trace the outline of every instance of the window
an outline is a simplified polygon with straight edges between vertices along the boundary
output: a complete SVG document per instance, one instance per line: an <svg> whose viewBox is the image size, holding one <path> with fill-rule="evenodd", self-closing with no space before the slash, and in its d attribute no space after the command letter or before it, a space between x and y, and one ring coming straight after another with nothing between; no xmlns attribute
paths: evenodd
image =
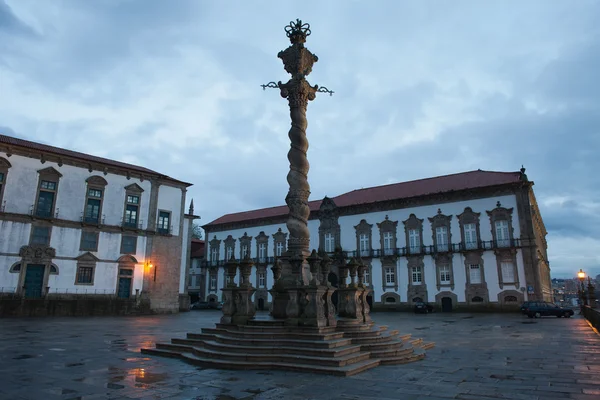
<svg viewBox="0 0 600 400"><path fill-rule="evenodd" d="M440 284L450 284L451 282L451 277L450 266L448 265L440 265L439 270Z"/></svg>
<svg viewBox="0 0 600 400"><path fill-rule="evenodd" d="M334 235L330 233L326 233L324 236L324 248L325 252L329 253L333 253L334 251L335 244L334 243Z"/></svg>
<svg viewBox="0 0 600 400"><path fill-rule="evenodd" d="M515 304L518 300L516 296L505 296L504 301L507 302L515 302Z"/></svg>
<svg viewBox="0 0 600 400"><path fill-rule="evenodd" d="M420 239L419 230L415 229L411 229L408 231L409 237L409 243L410 253L419 253L421 250L421 246Z"/></svg>
<svg viewBox="0 0 600 400"><path fill-rule="evenodd" d="M218 259L218 249L213 247L211 250L211 264L213 265L217 265Z"/></svg>
<svg viewBox="0 0 600 400"><path fill-rule="evenodd" d="M476 226L473 222L468 224L463 225L464 235L464 240L465 248L468 249L476 249L477 247L477 235Z"/></svg>
<svg viewBox="0 0 600 400"><path fill-rule="evenodd" d="M57 183L55 182L45 180L41 180L39 188L38 199L35 211L35 215L39 217L51 218L53 214Z"/></svg>
<svg viewBox="0 0 600 400"><path fill-rule="evenodd" d="M92 232L82 231L81 237L80 250L85 251L98 251L98 232Z"/></svg>
<svg viewBox="0 0 600 400"><path fill-rule="evenodd" d="M276 256L281 256L283 252L283 248L284 248L283 242L277 242L276 245Z"/></svg>
<svg viewBox="0 0 600 400"><path fill-rule="evenodd" d="M77 273L77 278L76 283L79 284L89 284L89 285L93 284L94 271L94 267L90 266L78 266Z"/></svg>
<svg viewBox="0 0 600 400"><path fill-rule="evenodd" d="M422 272L421 267L412 267L412 281L413 285L420 285L422 282Z"/></svg>
<svg viewBox="0 0 600 400"><path fill-rule="evenodd" d="M504 220L495 221L495 225L497 244L498 247L506 247L510 246L510 242L509 231L508 221Z"/></svg>
<svg viewBox="0 0 600 400"><path fill-rule="evenodd" d="M232 260L231 259L233 255L233 247L227 247L226 250L226 261Z"/></svg>
<svg viewBox="0 0 600 400"><path fill-rule="evenodd" d="M480 265L478 264L472 264L469 266L470 278L470 284L480 284L482 283L482 279Z"/></svg>
<svg viewBox="0 0 600 400"><path fill-rule="evenodd" d="M88 190L86 204L84 219L84 222L91 223L98 223L100 219L101 202L103 194L102 190L98 189L90 188Z"/></svg>
<svg viewBox="0 0 600 400"><path fill-rule="evenodd" d="M31 240L31 244L40 245L49 245L50 241L50 227L33 226L33 228Z"/></svg>
<svg viewBox="0 0 600 400"><path fill-rule="evenodd" d="M242 259L247 257L248 255L248 247L247 245L243 245L241 249L241 257Z"/></svg>
<svg viewBox="0 0 600 400"><path fill-rule="evenodd" d="M125 213L124 226L137 228L138 224L138 220L139 200L140 200L139 196L131 195L126 195L126 204Z"/></svg>
<svg viewBox="0 0 600 400"><path fill-rule="evenodd" d="M369 237L368 235L363 233L359 235L360 252L360 256L363 256L368 257L370 254Z"/></svg>
<svg viewBox="0 0 600 400"><path fill-rule="evenodd" d="M210 290L216 290L217 288L217 276L213 274L214 275L210 275Z"/></svg>
<svg viewBox="0 0 600 400"><path fill-rule="evenodd" d="M501 262L502 282L505 283L514 283L515 281L515 277L513 263L511 262Z"/></svg>
<svg viewBox="0 0 600 400"><path fill-rule="evenodd" d="M259 273L258 278L258 286L262 288L262 287L266 287L266 274L264 273Z"/></svg>
<svg viewBox="0 0 600 400"><path fill-rule="evenodd" d="M385 274L386 284L391 284L391 285L395 284L396 279L395 278L395 268L391 267L386 267L385 270Z"/></svg>
<svg viewBox="0 0 600 400"><path fill-rule="evenodd" d="M436 248L438 252L443 252L448 251L448 232L447 227L443 226L441 227L437 227L436 230Z"/></svg>
<svg viewBox="0 0 600 400"><path fill-rule="evenodd" d="M260 243L258 246L258 252L259 262L264 263L266 262L267 252L267 245L264 243Z"/></svg>
<svg viewBox="0 0 600 400"><path fill-rule="evenodd" d="M370 283L370 269L371 268L367 267L364 272L364 283L367 285L371 284Z"/></svg>
<svg viewBox="0 0 600 400"><path fill-rule="evenodd" d="M121 249L121 253L124 254L134 254L136 253L137 243L137 236L123 236L122 238Z"/></svg>
<svg viewBox="0 0 600 400"><path fill-rule="evenodd" d="M385 232L383 235L384 255L393 255L394 251L393 238L393 236L392 232Z"/></svg>
<svg viewBox="0 0 600 400"><path fill-rule="evenodd" d="M167 211L159 211L158 222L157 231L162 234L170 234L171 232L171 223L170 221L171 213Z"/></svg>
<svg viewBox="0 0 600 400"><path fill-rule="evenodd" d="M484 299L483 298L479 296L476 296L471 299L471 302L475 303L479 303L484 302Z"/></svg>

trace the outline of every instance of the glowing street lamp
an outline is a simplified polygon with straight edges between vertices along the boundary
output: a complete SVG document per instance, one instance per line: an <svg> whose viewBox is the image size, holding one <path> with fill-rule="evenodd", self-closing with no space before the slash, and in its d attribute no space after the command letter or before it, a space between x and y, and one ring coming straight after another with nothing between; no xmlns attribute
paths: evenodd
<svg viewBox="0 0 600 400"><path fill-rule="evenodd" d="M583 306L587 306L587 298L585 295L585 291L584 282L586 274L585 273L581 268L577 275L580 282L580 293L581 305Z"/></svg>

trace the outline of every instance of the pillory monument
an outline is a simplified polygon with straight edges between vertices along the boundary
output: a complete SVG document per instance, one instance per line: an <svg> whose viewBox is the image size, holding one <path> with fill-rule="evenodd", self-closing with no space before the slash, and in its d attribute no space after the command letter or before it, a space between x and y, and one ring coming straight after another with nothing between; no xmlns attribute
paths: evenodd
<svg viewBox="0 0 600 400"><path fill-rule="evenodd" d="M222 369L275 369L349 376L384 364L400 364L422 359L433 344L388 330L385 326L376 327L371 318L367 300L370 290L364 281L365 266L361 259L349 258L340 250L330 257L325 252L309 251L310 235L308 227L310 186L308 182L309 163L307 158L308 142L306 135L307 121L306 114L308 102L314 100L317 93L334 94L325 87L311 86L306 79L318 58L305 47L306 38L311 34L310 25L297 19L284 28L291 43L289 47L278 54L291 78L286 82L269 82L261 87L279 89L282 97L288 100L291 117L288 184L289 189L285 199L289 209L286 225L289 233L287 249L273 264L272 310L269 318L256 318L256 308L252 299L254 292L250 277L254 262L248 255L239 261L233 257L225 263L227 279L223 290L223 315L215 328L204 328L201 333L188 333L186 338L175 338L169 343L157 343L155 349L142 349L143 353L175 357L203 367ZM332 287L327 279L332 265L336 265L340 276L339 288ZM337 308L332 300L332 294L337 291ZM239 271L239 285L234 281Z"/></svg>

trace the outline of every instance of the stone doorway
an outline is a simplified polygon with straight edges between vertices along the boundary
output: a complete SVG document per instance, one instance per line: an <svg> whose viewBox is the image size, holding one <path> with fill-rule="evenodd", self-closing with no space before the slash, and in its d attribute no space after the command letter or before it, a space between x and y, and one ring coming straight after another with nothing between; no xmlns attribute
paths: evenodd
<svg viewBox="0 0 600 400"><path fill-rule="evenodd" d="M24 283L25 291L25 298L41 298L42 296L43 283L45 270L45 264L28 264L26 267L26 271Z"/></svg>
<svg viewBox="0 0 600 400"><path fill-rule="evenodd" d="M443 297L441 300L441 304L442 312L451 312L453 307L452 300L450 297Z"/></svg>
<svg viewBox="0 0 600 400"><path fill-rule="evenodd" d="M265 309L265 302L264 298L259 298L258 301L258 309L262 311Z"/></svg>

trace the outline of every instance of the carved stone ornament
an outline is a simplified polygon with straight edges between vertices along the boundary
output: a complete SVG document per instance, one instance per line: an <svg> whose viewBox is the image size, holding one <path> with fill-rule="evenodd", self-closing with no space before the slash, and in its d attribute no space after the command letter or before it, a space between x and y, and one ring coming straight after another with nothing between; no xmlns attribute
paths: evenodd
<svg viewBox="0 0 600 400"><path fill-rule="evenodd" d="M47 261L52 260L55 256L55 249L51 247L45 246L22 246L19 252L19 256L25 260L34 261Z"/></svg>

